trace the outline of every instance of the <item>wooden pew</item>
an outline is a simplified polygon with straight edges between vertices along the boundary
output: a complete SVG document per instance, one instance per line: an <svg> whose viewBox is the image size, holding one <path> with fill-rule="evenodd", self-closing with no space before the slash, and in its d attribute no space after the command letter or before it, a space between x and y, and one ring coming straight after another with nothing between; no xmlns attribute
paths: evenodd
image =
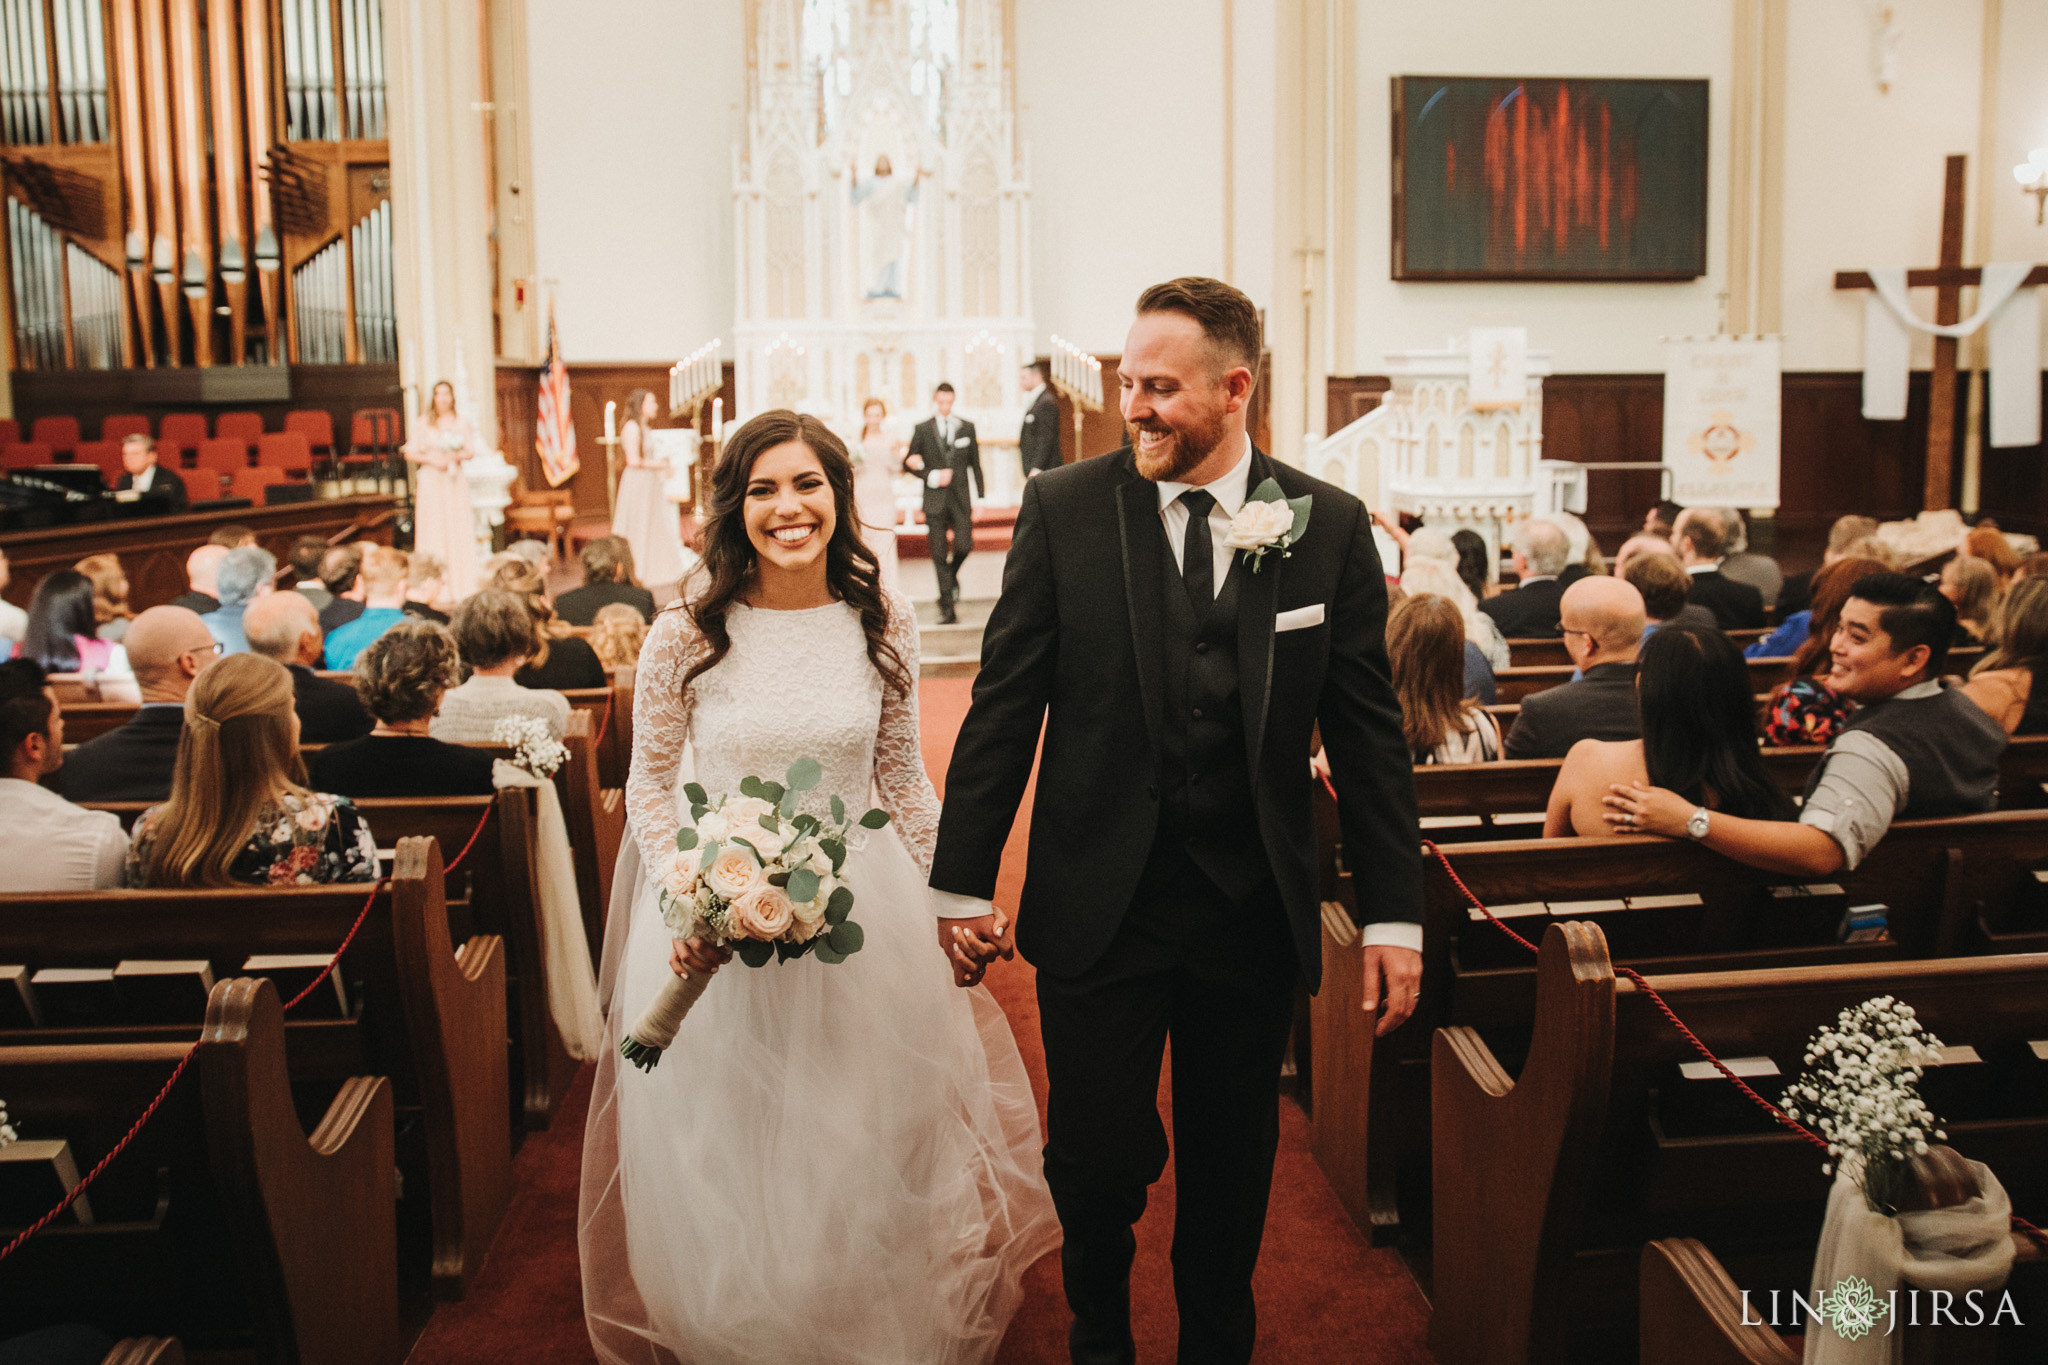
<svg viewBox="0 0 2048 1365"><path fill-rule="evenodd" d="M1517 666L1567 665L1572 662L1561 638L1512 638L1507 641L1510 652L1510 664ZM1744 648L1772 633L1772 627L1735 629L1723 632L1740 648Z"/></svg>
<svg viewBox="0 0 2048 1365"><path fill-rule="evenodd" d="M1801 1355L1771 1327L1743 1313L1741 1293L1706 1246L1693 1238L1668 1238L1646 1243L1640 1260L1639 1365L1800 1365Z"/></svg>
<svg viewBox="0 0 2048 1365"><path fill-rule="evenodd" d="M1672 972L1895 960L1983 952L2048 951L2048 889L2032 874L2048 867L2048 810L1897 824L1857 870L1829 879L1841 896L1797 896L1795 879L1754 871L1690 842L1633 836L1469 842L1449 849L1454 868L1473 893L1525 937L1536 939L1555 916L1597 918L1613 942L1616 959L1646 971ZM1353 1138L1318 1140L1317 1156L1360 1228L1386 1238L1403 1222L1426 1220L1429 1197L1428 1033L1455 1023L1492 1029L1524 1027L1535 998L1535 972L1527 954L1474 912L1435 859L1425 859L1424 982L1417 1016L1379 1042L1364 1066L1313 1065L1317 1128L1324 1112L1371 1115L1362 1151ZM1324 859L1324 897L1354 907L1353 871L1340 860L1333 803L1318 791L1315 804ZM1357 1010L1327 988L1311 1005L1312 1039L1357 1028ZM1862 941L1840 941L1837 930L1846 908L1874 903L1889 907L1884 934ZM1325 981L1344 981L1360 972L1358 949L1325 942ZM1626 907L1621 898L1696 897L1698 904ZM1340 1117L1346 1135L1357 1125Z"/></svg>
<svg viewBox="0 0 2048 1365"><path fill-rule="evenodd" d="M195 1348L254 1350L257 1359L320 1365L396 1365L401 1359L392 1083L378 1076L345 1078L310 1138L297 1117L286 1062L286 1030L275 988L268 980L237 978L213 987L195 1061L130 1147L87 1192L91 1222L68 1213L21 1247L0 1275L0 1317L11 1333L68 1321L91 1322L113 1332L172 1329ZM152 1098L190 1045L179 1042L12 1042L0 1048L0 1082L16 1122L37 1134L67 1138L82 1167L112 1147ZM183 1360L174 1342L125 1341L109 1359L132 1363Z"/></svg>
<svg viewBox="0 0 2048 1365"><path fill-rule="evenodd" d="M1698 1056L1641 989L1612 975L1603 935L1592 923L1556 923L1545 932L1537 1006L1518 1076L1477 1028L1454 1026L1435 1034L1432 1062L1436 1184L1431 1349L1443 1365L1622 1358L1636 1337L1639 1251L1647 1237L1700 1236L1743 1283L1792 1287L1806 1285L1828 1185L1823 1154L1774 1124L1717 1077L1686 1079L1679 1068ZM1841 1010L1876 995L1896 995L1949 1047L1971 1047L1982 1060L1931 1068L1923 1086L1955 1149L1992 1167L2023 1214L2048 1198L2048 1177L2037 1157L2048 1137L2048 1107L2007 1098L2039 1094L2048 1065L2034 1046L2048 1040L2048 953L1661 975L1648 981L1705 1044L1723 1058L1768 1058L1782 1074L1755 1083L1771 1099L1797 1075L1807 1039Z"/></svg>
<svg viewBox="0 0 2048 1365"><path fill-rule="evenodd" d="M285 1027L293 1084L312 1090L367 1072L389 1076L401 1118L399 1157L409 1191L426 1190L424 1216L402 1215L402 1226L421 1229L401 1238L401 1271L446 1297L462 1297L484 1258L510 1193L510 1151L506 1073L505 944L496 934L474 934L458 949L451 944L440 845L430 838L399 841L391 883L373 896L366 885L188 891L111 891L0 896L0 961L30 967L101 967L136 958L208 961L217 980L239 975L251 955L332 954L370 903L340 970L353 1008L349 1018L296 1018ZM196 1026L169 1024L0 1030L0 1045L125 1042L190 1043Z"/></svg>
<svg viewBox="0 0 2048 1365"><path fill-rule="evenodd" d="M1518 703L1533 693L1569 682L1575 669L1569 661L1561 664L1518 666L1496 671L1496 701L1503 704ZM1757 658L1747 661L1753 688L1757 693L1767 693L1792 678L1791 658ZM1963 647L1949 650L1943 673L1964 676L1985 651L1980 647Z"/></svg>
<svg viewBox="0 0 2048 1365"><path fill-rule="evenodd" d="M631 720L636 670L626 667L611 671L612 683L606 688L566 689L562 693L576 710L590 712L592 722L592 733L597 745L600 789L622 789L631 754L632 732Z"/></svg>

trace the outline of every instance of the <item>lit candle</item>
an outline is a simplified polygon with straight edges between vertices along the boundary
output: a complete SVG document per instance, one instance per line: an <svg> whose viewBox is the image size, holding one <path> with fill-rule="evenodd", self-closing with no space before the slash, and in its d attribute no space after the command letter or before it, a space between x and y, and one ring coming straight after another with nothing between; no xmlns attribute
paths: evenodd
<svg viewBox="0 0 2048 1365"><path fill-rule="evenodd" d="M715 451L719 443L722 429L722 417L723 401L722 396L713 398L712 405L711 439Z"/></svg>
<svg viewBox="0 0 2048 1365"><path fill-rule="evenodd" d="M604 416L605 437L609 440L616 437L616 405L614 401L608 400L605 405Z"/></svg>

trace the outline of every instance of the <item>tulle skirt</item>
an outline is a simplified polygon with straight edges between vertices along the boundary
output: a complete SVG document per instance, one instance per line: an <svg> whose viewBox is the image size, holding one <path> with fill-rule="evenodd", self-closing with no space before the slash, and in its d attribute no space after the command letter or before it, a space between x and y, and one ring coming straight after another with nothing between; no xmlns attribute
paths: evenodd
<svg viewBox="0 0 2048 1365"><path fill-rule="evenodd" d="M451 604L477 591L477 541L467 479L460 469L446 470L416 464L412 468L414 507L414 554L441 559L444 563L443 600Z"/></svg>
<svg viewBox="0 0 2048 1365"><path fill-rule="evenodd" d="M736 958L719 971L653 1073L641 1073L617 1059L617 1041L669 975L670 942L651 885L639 877L620 960L606 959L611 1001L586 1138L579 1228L587 1322L598 1357L605 1362L831 1362L849 1365L941 1365L989 1361L1019 1303L1023 1271L1059 1243L1057 1220L1043 1178L1037 1110L1008 1022L986 988L957 989L936 941L921 877L892 829L850 851L847 871L866 945L846 962L830 966L811 957L750 970Z"/></svg>
<svg viewBox="0 0 2048 1365"><path fill-rule="evenodd" d="M630 543L639 580L650 585L675 584L685 575L687 564L677 505L668 499L665 489L667 470L644 466L623 468L619 476L612 531Z"/></svg>

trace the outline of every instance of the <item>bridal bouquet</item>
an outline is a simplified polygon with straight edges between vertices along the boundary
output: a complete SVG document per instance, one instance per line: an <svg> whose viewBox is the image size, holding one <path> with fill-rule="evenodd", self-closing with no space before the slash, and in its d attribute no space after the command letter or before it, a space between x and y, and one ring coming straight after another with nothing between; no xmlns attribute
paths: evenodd
<svg viewBox="0 0 2048 1365"><path fill-rule="evenodd" d="M1895 1213L1902 1182L1915 1157L1946 1136L1916 1090L1925 1067L1941 1058L1941 1041L1924 1028L1911 1007L1887 995L1841 1011L1835 1027L1823 1027L1812 1039L1803 1059L1807 1069L1785 1092L1785 1111L1794 1118L1814 1125L1829 1142L1830 1171L1839 1163L1859 1183L1873 1211Z"/></svg>
<svg viewBox="0 0 2048 1365"><path fill-rule="evenodd" d="M791 764L781 784L747 776L737 795L709 794L698 783L685 785L693 822L676 835L677 853L660 877L659 901L664 921L674 937L728 945L749 968L814 954L823 962L836 965L861 949L865 935L850 917L855 894L840 878L851 829L879 830L889 822L888 813L874 808L853 820L839 795L829 798L830 819L797 812L801 796L819 783L823 769L814 759L802 758ZM708 984L708 974L670 979L619 1045L622 1057L645 1070L651 1070Z"/></svg>

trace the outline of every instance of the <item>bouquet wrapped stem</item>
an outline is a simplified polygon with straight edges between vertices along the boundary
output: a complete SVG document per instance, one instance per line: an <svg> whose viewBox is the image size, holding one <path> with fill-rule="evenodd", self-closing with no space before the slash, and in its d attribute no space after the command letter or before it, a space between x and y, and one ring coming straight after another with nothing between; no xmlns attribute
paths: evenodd
<svg viewBox="0 0 2048 1365"><path fill-rule="evenodd" d="M648 1007L627 1032L620 1045L621 1057L644 1071L650 1071L657 1065L664 1050L672 1044L686 1016L703 994L711 979L711 973L693 971L687 976L672 976L662 987Z"/></svg>

